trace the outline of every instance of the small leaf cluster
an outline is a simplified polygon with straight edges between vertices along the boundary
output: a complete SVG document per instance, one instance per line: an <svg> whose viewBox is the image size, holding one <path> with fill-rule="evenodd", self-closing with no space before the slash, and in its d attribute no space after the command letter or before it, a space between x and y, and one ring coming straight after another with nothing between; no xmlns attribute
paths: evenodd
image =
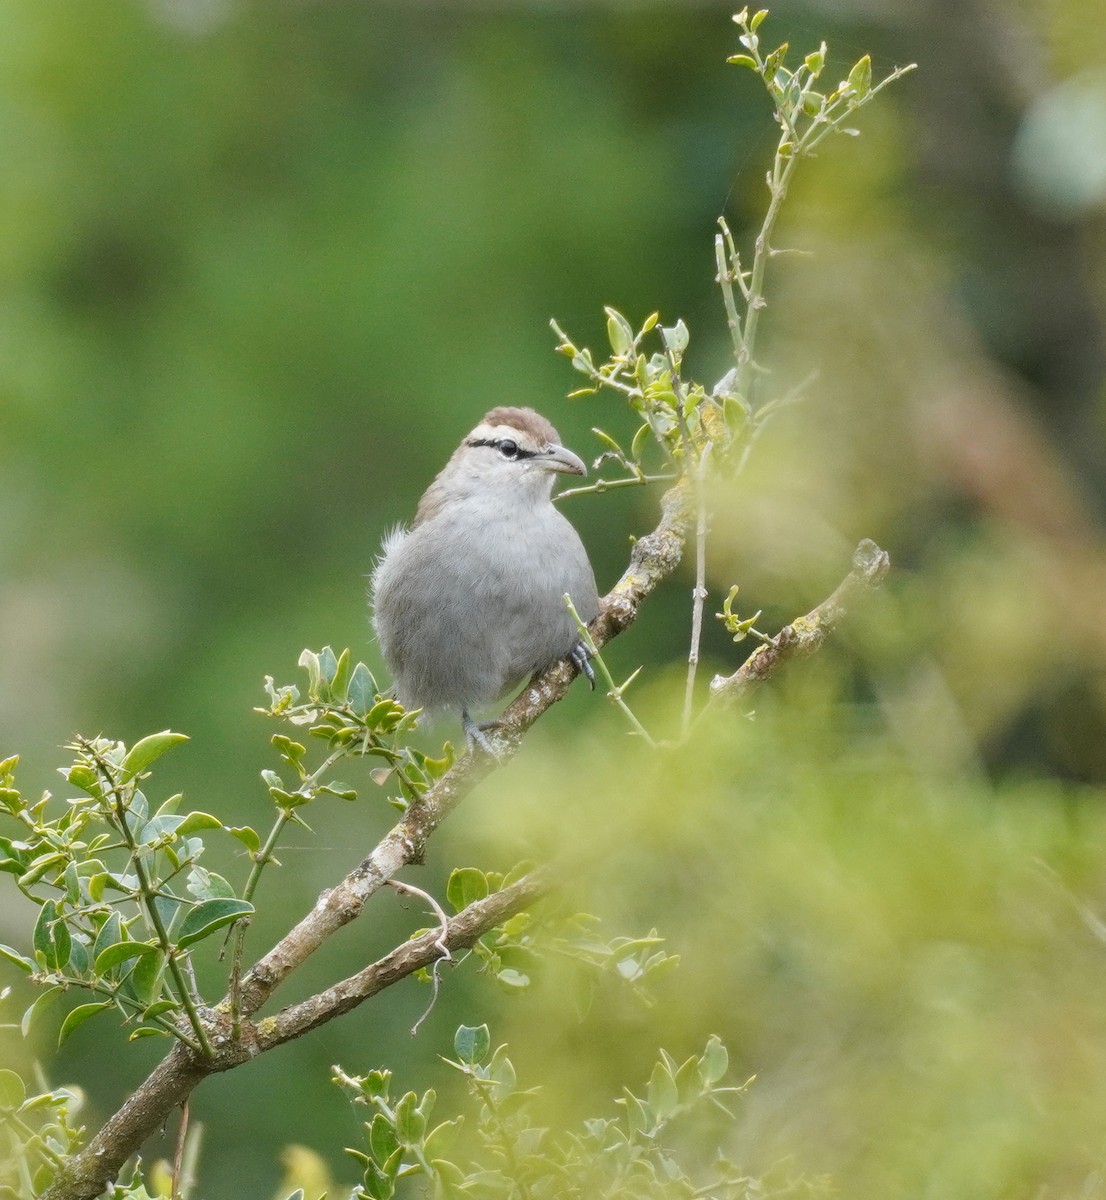
<svg viewBox="0 0 1106 1200"><path fill-rule="evenodd" d="M449 742L435 758L402 743L418 719L420 710L409 710L384 693L363 661L352 665L348 648L336 655L329 645L320 651L304 650L298 662L307 674L306 699L295 684L277 686L271 676L266 676L265 687L270 704L256 711L308 728L309 735L324 742L330 754L319 768L308 771L305 746L283 735L275 735L272 740L283 762L296 778L288 784L274 771L263 772L263 778L274 802L289 814L324 793L352 801L357 795L355 788L325 778L332 764L344 757L376 757L383 763L371 776L380 785L395 781L400 793L389 797L390 802L402 811L436 782L456 760Z"/></svg>
<svg viewBox="0 0 1106 1200"><path fill-rule="evenodd" d="M359 1077L348 1075L336 1066L333 1070L333 1080L348 1093L353 1103L369 1106L375 1110L372 1118L364 1123L366 1146L365 1150L350 1148L346 1151L357 1160L363 1172L361 1185L352 1193L356 1200L386 1200L395 1195L401 1181L412 1176L421 1176L436 1180L453 1169L453 1164L446 1159L460 1130L462 1118L446 1121L431 1127L430 1120L437 1094L431 1088L420 1096L410 1090L394 1101L391 1096L392 1072L380 1069Z"/></svg>
<svg viewBox="0 0 1106 1200"><path fill-rule="evenodd" d="M514 915L476 941L470 951L483 969L493 976L506 992L521 992L530 986L534 969L540 961L541 951L533 936L534 916L529 910ZM446 897L454 912L459 912L470 905L509 886L529 873L534 867L533 862L523 861L506 873L486 871L476 867L457 868L452 871L447 884Z"/></svg>
<svg viewBox="0 0 1106 1200"><path fill-rule="evenodd" d="M727 1052L717 1037L710 1037L703 1052L680 1063L662 1050L642 1096L625 1089L616 1102L622 1114L585 1120L577 1131L557 1131L537 1123L533 1107L540 1089L519 1087L516 1070L503 1044L493 1050L488 1025L459 1027L454 1037L454 1059L443 1060L466 1078L472 1111L431 1127L429 1116L436 1098L433 1091L390 1099L391 1072L377 1071L355 1078L335 1068L335 1079L357 1104L368 1104L377 1111L365 1125L367 1148L350 1150L365 1170L357 1200L387 1200L402 1193L403 1181L417 1176L430 1182L434 1197L469 1197L486 1200L528 1197L532 1200L587 1200L631 1196L647 1200L674 1200L707 1195L723 1200L767 1195L766 1189L719 1156L706 1165L687 1147L687 1134L708 1132L710 1109L733 1119L722 1098L745 1090L721 1085L728 1068ZM470 1135L462 1141L466 1120ZM455 1144L461 1152L448 1157Z"/></svg>
<svg viewBox="0 0 1106 1200"><path fill-rule="evenodd" d="M846 77L833 88L821 91L816 86L826 67L827 47L823 41L818 49L805 55L801 64L790 68L786 62L790 47L786 41L766 53L763 49L758 31L769 10L761 10L750 16L747 8L732 18L742 31L739 40L747 52L730 56L727 61L754 71L762 80L775 109L775 118L785 135L776 152L783 158L812 152L825 137L836 132L857 136L858 131L845 125L846 120L885 86L905 73L910 67L897 70L874 86L870 56L864 55L851 66Z"/></svg>
<svg viewBox="0 0 1106 1200"><path fill-rule="evenodd" d="M20 1196L40 1195L54 1179L57 1169L80 1145L82 1130L73 1126L72 1119L80 1109L83 1098L77 1091L63 1088L30 1095L21 1078L12 1070L0 1069L0 1198L14 1200Z"/></svg>
<svg viewBox="0 0 1106 1200"><path fill-rule="evenodd" d="M589 970L593 989L602 975L610 976L628 985L637 997L648 1005L653 1003L652 987L680 964L680 956L667 953L663 948L665 940L654 927L647 935L636 937L620 936L607 940L598 935L599 918L589 913L576 913L563 921L549 944L553 952L582 964Z"/></svg>
<svg viewBox="0 0 1106 1200"><path fill-rule="evenodd" d="M606 447L595 466L612 459L628 473L627 482L648 482L644 456L651 441L658 445L668 466L678 471L696 463L707 442L716 446L719 458L724 458L735 438L741 437L751 414L732 393L729 375L713 389L682 377L681 369L691 333L682 318L670 326L660 325L657 312L649 315L637 331L619 311L607 306L607 334L612 354L598 365L591 349L577 346L554 320L551 324L559 340L557 347L590 382L569 396L591 395L602 389L618 392L641 419L627 451L614 437L600 430L595 431Z"/></svg>
<svg viewBox="0 0 1106 1200"><path fill-rule="evenodd" d="M816 87L826 67L827 49L824 42L797 66L787 65L788 43L764 52L759 31L769 12L743 10L734 16L745 51L727 60L756 72L768 92L781 133L767 178L770 202L755 242L751 268L746 269L724 218L715 244L718 275L734 351L734 365L713 388L682 377L682 366L691 335L682 319L666 327L654 312L637 328L613 307L605 308L610 355L602 361L587 347L579 346L553 321L558 349L588 381L569 397L617 392L641 420L627 450L610 433L595 430L605 447L595 466L612 459L625 472L622 477L567 491L571 495L698 474L709 451L712 470L740 470L752 444L773 412L795 396L773 396L763 403L754 394L767 372L755 359L760 314L768 305L764 287L768 259L785 252L771 245L775 225L798 160L811 156L829 133L857 133L845 123L863 105L913 67L898 68L875 84L869 55L859 59L835 88L822 92ZM666 466L665 473L649 476L643 457L650 442L659 446Z"/></svg>
<svg viewBox="0 0 1106 1200"><path fill-rule="evenodd" d="M751 617L743 618L737 613L733 611L733 605L739 593L739 585L733 585L723 603L722 611L715 614L716 618L722 621L725 629L730 634L735 643L740 643L751 633L756 637L762 640L767 640L764 635L759 633L754 627L756 622L762 615L760 609Z"/></svg>
<svg viewBox="0 0 1106 1200"><path fill-rule="evenodd" d="M652 1003L651 986L679 964L679 957L663 951L664 939L653 930L643 937L618 936L606 941L599 932L600 919L590 913L559 913L551 902L547 902L514 915L475 941L470 952L508 993L520 993L531 986L544 961L553 956L573 961L585 968L588 997L593 993L600 977L605 975L628 985L644 1003ZM508 886L532 871L534 864L524 860L505 874L469 866L453 870L447 884L446 899L456 912ZM423 980L431 978L429 971L418 973Z"/></svg>
<svg viewBox="0 0 1106 1200"><path fill-rule="evenodd" d="M13 836L0 835L0 870L13 876L19 890L40 907L32 937L32 957L1 946L0 955L45 988L23 1017L25 1032L37 1012L60 992L76 986L96 998L71 1010L61 1024L60 1041L98 1012L114 1009L135 1026L131 1038L161 1033L178 1037L200 1050L206 1045L196 1009L201 1002L190 968L192 947L254 910L225 878L198 865L205 846L199 832L222 829L248 845L257 838L252 832L225 826L217 817L202 811L180 811L182 797L176 794L154 807L140 785L156 759L187 738L167 730L141 739L131 747L102 738L75 740L73 764L60 773L80 794L67 797L60 813L48 792L32 804L14 787L15 758L0 763L0 815L19 827Z"/></svg>

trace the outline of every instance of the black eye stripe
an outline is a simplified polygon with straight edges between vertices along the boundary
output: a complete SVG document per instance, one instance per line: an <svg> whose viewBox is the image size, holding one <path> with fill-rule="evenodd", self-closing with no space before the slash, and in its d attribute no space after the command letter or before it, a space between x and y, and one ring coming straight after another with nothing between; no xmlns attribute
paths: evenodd
<svg viewBox="0 0 1106 1200"><path fill-rule="evenodd" d="M472 447L491 447L499 450L508 458L514 460L535 458L539 452L524 449L513 439L508 438L494 439L474 439L468 440L467 444Z"/></svg>

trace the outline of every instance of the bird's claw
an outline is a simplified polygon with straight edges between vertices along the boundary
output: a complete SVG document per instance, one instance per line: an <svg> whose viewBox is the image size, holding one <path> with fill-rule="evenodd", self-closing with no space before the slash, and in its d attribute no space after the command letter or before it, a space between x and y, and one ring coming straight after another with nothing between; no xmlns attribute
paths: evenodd
<svg viewBox="0 0 1106 1200"><path fill-rule="evenodd" d="M485 730L499 727L502 722L494 721L481 724L474 721L465 709L461 715L462 724L467 746L470 753L477 747L485 753L498 760L499 755L492 743L486 735Z"/></svg>
<svg viewBox="0 0 1106 1200"><path fill-rule="evenodd" d="M575 667L578 673L582 674L588 679L591 690L594 691L596 687L595 673L591 663L591 652L585 642L579 641L571 650L568 657Z"/></svg>

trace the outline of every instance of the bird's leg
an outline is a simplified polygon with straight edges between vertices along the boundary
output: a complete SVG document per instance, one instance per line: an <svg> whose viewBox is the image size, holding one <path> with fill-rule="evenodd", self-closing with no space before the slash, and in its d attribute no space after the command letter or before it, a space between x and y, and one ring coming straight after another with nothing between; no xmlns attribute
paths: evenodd
<svg viewBox="0 0 1106 1200"><path fill-rule="evenodd" d="M473 720L466 709L462 709L461 719L467 745L470 753L476 746L494 758L498 757L489 739L485 736L484 729L496 727L500 722L491 722L482 726Z"/></svg>
<svg viewBox="0 0 1106 1200"><path fill-rule="evenodd" d="M595 673L590 661L591 653L585 642L580 641L573 647L568 656L579 674L583 674L588 680L592 691L596 688Z"/></svg>

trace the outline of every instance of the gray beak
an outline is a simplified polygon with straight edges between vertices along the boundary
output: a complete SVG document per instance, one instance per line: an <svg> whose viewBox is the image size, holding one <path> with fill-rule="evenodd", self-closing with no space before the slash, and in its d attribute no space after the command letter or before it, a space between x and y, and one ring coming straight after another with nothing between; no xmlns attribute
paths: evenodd
<svg viewBox="0 0 1106 1200"><path fill-rule="evenodd" d="M587 476L586 464L575 454L562 446L556 445L539 455L538 459L547 470L559 473L567 473Z"/></svg>

